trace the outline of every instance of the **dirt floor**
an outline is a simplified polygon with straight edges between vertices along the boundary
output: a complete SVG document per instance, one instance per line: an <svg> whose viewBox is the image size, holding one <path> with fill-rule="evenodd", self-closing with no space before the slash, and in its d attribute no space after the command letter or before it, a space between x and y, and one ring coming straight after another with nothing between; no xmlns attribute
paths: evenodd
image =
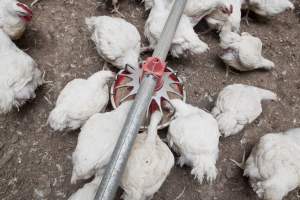
<svg viewBox="0 0 300 200"><path fill-rule="evenodd" d="M109 8L103 3L98 3L94 0L41 0L34 8L34 18L25 35L17 44L37 61L41 70L45 71L47 80L53 81L54 85L45 85L38 90L36 99L22 107L20 111L16 110L5 116L0 116L0 199L5 200L54 199L66 199L83 184L70 185L70 177L72 169L71 154L75 147L78 131L72 133L54 134L46 124L47 117L54 104L59 92L67 82L77 77L87 77L98 70L102 69L103 61L97 54L93 44L90 40L84 21L85 17L96 15L110 15ZM179 71L180 76L185 80L189 103L210 110L214 98L223 87L232 83L244 83L262 87L277 92L280 98L280 102L264 102L264 113L251 125L247 126L241 134L225 139L221 137L220 146L220 157L217 165L219 172L216 182L211 185L199 185L192 177L188 168L175 167L158 193L154 196L153 200L254 200L258 199L249 186L246 178L242 178L242 171L231 163L230 158L238 160L242 158L243 148L247 148L247 154L262 135L271 132L279 132L294 127L300 126L300 17L299 0L297 8L294 12L285 13L270 20L256 18L250 21L250 26L246 26L244 21L241 29L257 36L263 41L264 47L263 51L265 55L276 63L276 69L270 72L264 71L257 71L249 73L242 73L232 72L226 77L226 70L218 58L219 50L217 33L202 34L201 31L205 31L206 27L200 27L199 36L210 45L210 52L199 56L193 56L183 59L168 59L169 65ZM122 0L120 9L128 21L137 26L142 34L146 16L140 3L130 0ZM299 198L295 190L285 200L295 200ZM25 4L32 1L25 0Z"/></svg>

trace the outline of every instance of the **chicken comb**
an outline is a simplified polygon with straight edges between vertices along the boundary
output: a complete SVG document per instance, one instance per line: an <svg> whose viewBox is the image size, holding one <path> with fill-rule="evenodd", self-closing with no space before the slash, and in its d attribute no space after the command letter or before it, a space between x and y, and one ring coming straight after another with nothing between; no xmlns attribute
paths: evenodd
<svg viewBox="0 0 300 200"><path fill-rule="evenodd" d="M33 14L32 10L26 5L21 3L19 3L15 4L25 10L28 14L32 16Z"/></svg>

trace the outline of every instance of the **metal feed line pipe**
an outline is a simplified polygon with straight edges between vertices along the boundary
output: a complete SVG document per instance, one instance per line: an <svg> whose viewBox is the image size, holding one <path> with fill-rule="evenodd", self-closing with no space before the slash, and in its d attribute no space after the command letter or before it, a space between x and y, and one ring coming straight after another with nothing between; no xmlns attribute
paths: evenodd
<svg viewBox="0 0 300 200"><path fill-rule="evenodd" d="M123 128L119 138L112 155L111 160L107 167L97 192L94 200L113 200L120 183L123 173L127 163L128 158L137 135L142 124L148 107L149 107L158 79L157 77L150 73L146 73L142 81L134 102L130 110ZM165 25L158 43L153 53L153 57L159 58L161 61L165 61L180 20L184 10L187 0L175 0L174 4Z"/></svg>

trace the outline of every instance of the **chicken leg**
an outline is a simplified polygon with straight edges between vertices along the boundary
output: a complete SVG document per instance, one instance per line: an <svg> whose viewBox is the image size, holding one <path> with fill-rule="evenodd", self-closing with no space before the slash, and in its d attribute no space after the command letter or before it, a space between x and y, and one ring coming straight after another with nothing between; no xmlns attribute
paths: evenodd
<svg viewBox="0 0 300 200"><path fill-rule="evenodd" d="M245 170L243 169L245 169L246 155L246 150L244 149L242 160L241 162L237 162L236 160L230 159L231 163L232 162L241 169Z"/></svg>
<svg viewBox="0 0 300 200"><path fill-rule="evenodd" d="M112 13L116 13L122 17L122 18L126 18L125 17L119 10L118 0L112 0L112 4L114 8L113 9L111 12Z"/></svg>
<svg viewBox="0 0 300 200"><path fill-rule="evenodd" d="M35 0L29 5L32 7L41 0Z"/></svg>
<svg viewBox="0 0 300 200"><path fill-rule="evenodd" d="M247 9L246 14L243 18L243 19L246 23L247 27L248 26L250 25L249 20L249 15L250 11L251 10Z"/></svg>

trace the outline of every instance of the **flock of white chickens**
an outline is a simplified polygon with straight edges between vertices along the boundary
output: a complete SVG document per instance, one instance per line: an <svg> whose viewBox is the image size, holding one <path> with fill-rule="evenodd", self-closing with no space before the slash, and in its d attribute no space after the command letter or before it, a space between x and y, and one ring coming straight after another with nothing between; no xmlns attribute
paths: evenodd
<svg viewBox="0 0 300 200"><path fill-rule="evenodd" d="M68 199L73 200L93 200L132 103L127 101L111 112L105 112L109 99L108 81L116 75L107 69L96 73L87 79L74 79L65 86L58 97L55 108L50 113L48 123L56 131L76 130L81 127L77 145L72 157L73 168L71 184L79 180L94 177L92 181L86 184ZM253 122L262 112L261 100L277 100L277 95L268 90L241 84L234 84L226 87L220 92L211 114L205 111L176 99L170 101L177 112L168 130L167 144L179 155L178 164L190 166L192 175L201 183L206 182L211 183L216 179L218 172L216 166L219 150L218 145L221 134L225 137L239 133L248 124ZM226 65L241 71L247 71L259 68L270 69L274 68L274 63L263 57L261 40L248 33L240 33L241 9L248 9L262 16L273 16L293 7L292 3L287 0L189 0L172 43L170 54L175 57L200 54L209 50L208 45L199 38L193 28L200 20L205 19L210 27L220 32L220 47L224 50L221 58ZM29 7L15 0L0 0L0 113L5 114L15 107L19 108L28 100L35 97L35 89L44 83L43 75L32 58L16 46L13 41L21 37L27 24L32 19L32 12ZM291 129L284 133L268 134L262 137L243 166L245 176L248 176L252 187L259 197L268 200L281 200L287 193L300 185L300 129ZM146 10L151 10L145 25L144 33L149 42L149 48L141 47L141 38L137 29L123 19L104 16L87 18L86 23L99 54L106 62L120 69L124 68L126 64L137 67L139 62L140 53L146 49L153 49L156 45L171 8L173 0L144 0ZM120 185L124 191L123 198L127 200L139 200L150 199L159 189L175 164L174 156L168 147L157 134L157 129L163 115L157 111L152 114L148 130L138 135L129 159Z"/></svg>

